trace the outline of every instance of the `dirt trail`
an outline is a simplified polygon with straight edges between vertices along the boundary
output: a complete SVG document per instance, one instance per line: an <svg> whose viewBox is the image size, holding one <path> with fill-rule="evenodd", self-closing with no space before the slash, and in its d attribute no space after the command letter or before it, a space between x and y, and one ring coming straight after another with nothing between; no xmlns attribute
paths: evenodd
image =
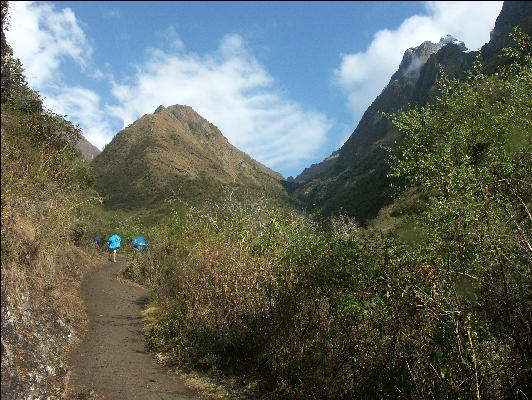
<svg viewBox="0 0 532 400"><path fill-rule="evenodd" d="M193 399L198 398L175 376L169 374L155 362L153 355L148 352L141 332L142 322L140 313L147 300L147 292L143 289L122 284L115 279L118 271L125 266L125 261L120 260L115 263L111 263L89 276L82 286L82 295L87 305L90 320L88 333L81 345L71 352L70 359L73 369L69 387L82 388L85 393L93 390L99 398L109 400L150 399Z"/></svg>

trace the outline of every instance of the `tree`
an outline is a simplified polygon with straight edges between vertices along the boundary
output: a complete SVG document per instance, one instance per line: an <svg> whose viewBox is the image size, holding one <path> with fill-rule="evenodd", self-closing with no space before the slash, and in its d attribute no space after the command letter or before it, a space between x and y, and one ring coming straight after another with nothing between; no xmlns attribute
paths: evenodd
<svg viewBox="0 0 532 400"><path fill-rule="evenodd" d="M483 74L480 56L465 80L449 79L443 75L438 84L441 94L436 104L413 108L391 117L392 121L405 135L405 141L392 154L392 177L405 178L407 187L421 187L430 196L426 209L411 218L406 225L419 232L409 262L430 270L434 289L426 298L425 306L438 316L439 322L432 321L440 335L440 363L450 375L449 382L471 382L470 391L477 397L520 396L526 388L531 346L530 272L532 261L532 76L531 39L517 28L511 34L516 46L502 50L510 62L491 75ZM453 360L462 360L466 367L455 365Z"/></svg>
<svg viewBox="0 0 532 400"><path fill-rule="evenodd" d="M4 103L6 101L9 94L10 84L10 71L8 63L9 58L11 53L10 48L6 40L4 31L7 29L8 21L8 2L2 0L0 5L1 13L1 44L0 42L1 53L1 103Z"/></svg>

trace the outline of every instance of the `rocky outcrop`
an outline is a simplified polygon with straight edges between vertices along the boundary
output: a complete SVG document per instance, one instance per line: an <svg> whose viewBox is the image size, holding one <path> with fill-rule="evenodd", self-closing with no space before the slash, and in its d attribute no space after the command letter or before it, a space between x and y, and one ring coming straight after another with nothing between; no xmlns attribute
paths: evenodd
<svg viewBox="0 0 532 400"><path fill-rule="evenodd" d="M406 49L398 69L391 78L390 82L403 78L417 79L419 76L422 68L432 55L436 53L445 46L449 44L456 45L454 47L463 52L467 50L465 44L450 35L441 38L439 42L435 44L429 41L425 41L418 47Z"/></svg>
<svg viewBox="0 0 532 400"><path fill-rule="evenodd" d="M59 399L63 384L62 379L67 371L64 356L66 347L74 342L77 338L73 329L61 316L55 313L52 309L47 309L44 313L41 306L33 301L30 293L21 293L21 301L13 299L2 289L1 311L2 315L1 324L2 335L1 348L1 399L10 400Z"/></svg>

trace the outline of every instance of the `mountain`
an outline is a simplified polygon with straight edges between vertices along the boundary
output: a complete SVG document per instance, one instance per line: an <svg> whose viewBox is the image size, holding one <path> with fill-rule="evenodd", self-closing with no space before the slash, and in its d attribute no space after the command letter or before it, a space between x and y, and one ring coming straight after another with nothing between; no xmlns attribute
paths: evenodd
<svg viewBox="0 0 532 400"><path fill-rule="evenodd" d="M376 216L380 209L393 201L393 193L390 186L391 182L387 175L389 168L386 162L387 155L380 145L393 146L401 141L400 134L390 121L383 117L381 113L395 113L405 109L410 104L422 105L434 100L437 93L436 83L440 66L450 78L463 78L466 72L471 66L478 52L466 52L464 44L450 36L446 36L438 43L424 42L420 46L406 50L398 69L393 75L388 84L365 112L354 132L334 156L329 157L322 162L309 167L296 177L291 193L311 211L318 211L326 215L343 211L363 222ZM505 2L492 32L490 41L481 50L484 65L489 72L493 72L496 66L505 61L498 56L501 49L509 43L508 34L518 23L527 34L531 32L532 2Z"/></svg>
<svg viewBox="0 0 532 400"><path fill-rule="evenodd" d="M89 142L86 138L81 135L80 138L74 146L74 147L80 151L84 159L90 162L100 153L100 150L95 146Z"/></svg>
<svg viewBox="0 0 532 400"><path fill-rule="evenodd" d="M99 155L92 161L97 179L96 188L103 197L106 205L113 207L139 207L150 206L171 196L176 196L189 202L196 202L202 199L216 199L224 189L228 187L260 193L264 192L279 196L287 196L280 183L282 175L267 168L230 144L217 127L210 123L188 106L175 105L167 107L159 106L153 113L145 115L118 133Z"/></svg>
<svg viewBox="0 0 532 400"><path fill-rule="evenodd" d="M304 169L296 178L296 182L304 182L308 181L321 174L325 172L334 165L337 160L340 151L336 150L331 155L319 163L313 164L309 167Z"/></svg>
<svg viewBox="0 0 532 400"><path fill-rule="evenodd" d="M398 70L391 78L389 83L366 111L354 132L334 157L330 157L300 174L295 180L299 184L293 195L310 207L315 207L325 214L333 214L341 209L361 221L375 216L380 208L391 201L392 195L386 175L389 169L385 162L386 154L380 145L391 145L399 138L399 134L391 122L382 116L380 112L393 113L406 108L409 103L421 103L430 98L438 70L427 69L427 61L433 57L435 62L430 65L441 64L448 75L459 78L465 69L471 66L474 56L470 53L464 53L463 43L456 42L453 38L445 37L437 44L426 42L415 48L411 48L406 51Z"/></svg>

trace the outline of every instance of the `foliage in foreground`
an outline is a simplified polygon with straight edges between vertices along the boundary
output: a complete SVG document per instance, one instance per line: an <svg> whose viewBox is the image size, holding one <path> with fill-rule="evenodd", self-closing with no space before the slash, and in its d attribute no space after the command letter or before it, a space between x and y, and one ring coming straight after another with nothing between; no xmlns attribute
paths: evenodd
<svg viewBox="0 0 532 400"><path fill-rule="evenodd" d="M531 72L529 39L517 33L518 50L510 51L517 59L494 76L484 76L479 65L465 82L440 80L441 98L436 105L410 110L392 119L407 137L394 159L392 170L413 188L421 187L428 202L386 233L373 229L360 229L354 221L341 217L321 225L297 214L279 211L260 200L249 202L230 201L206 207L207 211L191 208L187 215L176 214L145 234L150 244L149 253L139 257L128 267L130 276L152 286L156 320L147 328L151 344L171 362L196 367L213 368L237 375L280 398L524 398L530 394L530 282L532 217L531 212Z"/></svg>
<svg viewBox="0 0 532 400"><path fill-rule="evenodd" d="M491 76L484 75L479 61L465 82L442 78L439 85L442 95L436 105L413 109L394 117L393 121L406 136L405 144L396 153L392 167L395 176L407 178L410 187L421 187L430 198L424 211L405 222L403 232L411 242L409 254L404 260L411 266L421 268L432 283L419 293L431 302L434 315L433 326L426 339L438 356L442 378L453 395L460 395L466 387L470 397L526 397L530 374L531 322L530 295L531 291L530 270L532 263L532 181L531 177L532 157L532 66L530 38L517 29L512 33L517 47L505 50L505 55L514 61ZM430 373L425 372L424 385L429 379ZM441 383L434 381L434 390Z"/></svg>

